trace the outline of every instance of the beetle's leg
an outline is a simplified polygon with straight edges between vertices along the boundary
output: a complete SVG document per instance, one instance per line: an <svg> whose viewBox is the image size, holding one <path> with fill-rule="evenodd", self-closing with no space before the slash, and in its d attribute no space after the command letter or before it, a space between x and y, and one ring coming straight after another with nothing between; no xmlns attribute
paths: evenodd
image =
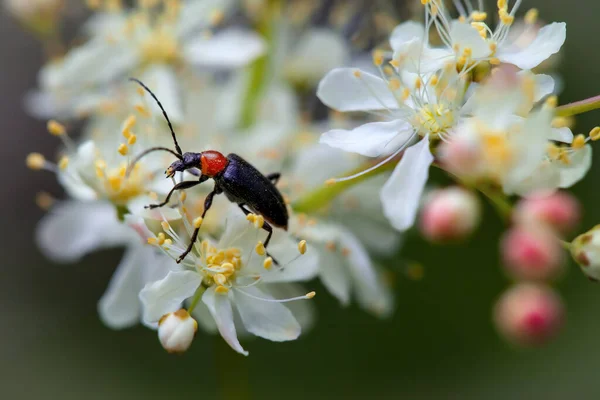
<svg viewBox="0 0 600 400"><path fill-rule="evenodd" d="M215 186L214 190L207 195L205 199L203 212L200 218L204 219L205 215L212 205L213 197L218 194L222 193L219 187ZM198 237L201 226L198 226L194 231L191 238L190 243L186 250L181 254L177 260L177 263L180 263L191 251Z"/></svg>
<svg viewBox="0 0 600 400"><path fill-rule="evenodd" d="M161 203L157 204L153 204L145 206L144 208L149 209L153 209L161 207L165 205L169 202L172 195L175 191L180 190L187 189L195 186L203 182L199 181L182 181L184 182L177 183L171 190L168 194L165 200Z"/></svg>
<svg viewBox="0 0 600 400"><path fill-rule="evenodd" d="M273 233L273 230L271 226L265 221L262 228L266 231L268 232L268 233L267 240L266 238L264 245L266 251L268 244L269 243ZM252 213L251 211L245 208L245 204L238 204L240 208L244 213L246 215ZM267 250L266 252L267 256L272 258L273 262L277 265L279 265L279 263Z"/></svg>
<svg viewBox="0 0 600 400"><path fill-rule="evenodd" d="M277 173L279 172L275 173L272 173L267 175L267 178L275 185L277 184L281 176L281 173Z"/></svg>

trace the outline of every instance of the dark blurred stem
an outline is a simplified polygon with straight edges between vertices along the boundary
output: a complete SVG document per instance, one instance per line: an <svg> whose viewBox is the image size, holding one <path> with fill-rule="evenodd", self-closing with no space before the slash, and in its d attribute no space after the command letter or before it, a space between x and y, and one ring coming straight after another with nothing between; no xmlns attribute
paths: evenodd
<svg viewBox="0 0 600 400"><path fill-rule="evenodd" d="M260 16L256 24L256 30L263 38L267 43L267 53L253 62L248 68L248 82L242 105L242 110L239 124L241 129L249 129L255 122L261 98L268 82L268 78L270 62L269 56L274 52L275 28L280 12L280 0L268 0L263 15Z"/></svg>
<svg viewBox="0 0 600 400"><path fill-rule="evenodd" d="M556 116L563 117L567 117L576 115L591 111L600 108L600 95L594 97L564 105L556 108L555 112Z"/></svg>
<svg viewBox="0 0 600 400"><path fill-rule="evenodd" d="M215 335L214 353L215 355L215 365L218 384L219 398L223 400L247 400L251 398L248 367L249 362L247 358L231 349L220 335Z"/></svg>

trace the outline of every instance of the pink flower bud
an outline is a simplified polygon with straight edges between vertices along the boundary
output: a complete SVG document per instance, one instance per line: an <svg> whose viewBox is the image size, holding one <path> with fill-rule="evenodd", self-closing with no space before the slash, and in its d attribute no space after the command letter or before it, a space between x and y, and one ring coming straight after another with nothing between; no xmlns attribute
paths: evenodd
<svg viewBox="0 0 600 400"><path fill-rule="evenodd" d="M461 239L471 234L478 224L480 220L480 206L478 198L472 193L460 187L452 187L444 189L438 190L429 195L423 207L420 222L421 233L428 239L432 241L443 241Z"/></svg>
<svg viewBox="0 0 600 400"><path fill-rule="evenodd" d="M567 233L573 229L577 224L580 218L580 205L576 198L567 192L562 191L549 194L535 194L520 201L515 208L514 217L516 222L523 225L535 224L539 225L543 225L553 229L559 233Z"/></svg>
<svg viewBox="0 0 600 400"><path fill-rule="evenodd" d="M454 136L449 142L442 143L439 148L439 160L445 169L454 174L464 178L475 177L479 175L484 164L482 158L482 152L480 146L476 140L468 135L459 135Z"/></svg>
<svg viewBox="0 0 600 400"><path fill-rule="evenodd" d="M518 279L533 280L542 280L551 279L557 276L562 270L563 255L561 246L559 242L553 235L546 231L539 229L528 229L518 226L509 230L505 235L501 243L501 251L505 266L511 276Z"/></svg>
<svg viewBox="0 0 600 400"><path fill-rule="evenodd" d="M551 288L542 285L527 283L522 283L514 286L504 293L497 302L494 312L494 321L499 332L507 339L520 345L537 345L542 344L553 337L559 331L564 319L564 307L560 298Z"/></svg>

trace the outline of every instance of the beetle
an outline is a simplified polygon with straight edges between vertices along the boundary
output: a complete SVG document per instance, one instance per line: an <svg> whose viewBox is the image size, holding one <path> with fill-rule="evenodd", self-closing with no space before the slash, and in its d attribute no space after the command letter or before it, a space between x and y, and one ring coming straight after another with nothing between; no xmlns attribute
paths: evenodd
<svg viewBox="0 0 600 400"><path fill-rule="evenodd" d="M170 130L174 142L175 150L164 147L154 147L146 150L136 157L130 165L134 165L144 156L155 151L166 151L178 158L164 172L169 179L177 172L187 171L198 177L196 169L200 170L199 179L179 182L170 191L162 203L145 206L150 209L161 207L166 205L175 191L189 189L210 179L214 180L214 189L205 197L204 208L201 218L203 219L212 205L214 196L224 193L229 201L236 203L245 215L252 213L263 216L264 220L262 227L268 234L264 244L266 250L273 234L273 227L288 230L289 215L286 204L282 195L275 185L280 177L280 173L273 173L265 176L252 165L237 154L231 153L226 156L216 150L208 150L201 152L187 152L183 153L179 145L171 122L164 108L156 96L144 83L137 79L130 78L150 94L161 110ZM177 259L178 264L190 253L199 234L200 225L193 232L189 246Z"/></svg>

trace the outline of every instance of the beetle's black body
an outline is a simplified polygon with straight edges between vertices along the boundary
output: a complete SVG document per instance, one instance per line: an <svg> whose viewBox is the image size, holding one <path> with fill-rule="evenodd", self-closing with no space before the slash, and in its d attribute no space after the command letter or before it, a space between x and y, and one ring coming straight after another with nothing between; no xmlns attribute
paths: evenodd
<svg viewBox="0 0 600 400"><path fill-rule="evenodd" d="M145 151L137 157L132 164L147 154L154 151L167 151L179 159L172 163L166 171L167 177L173 177L176 172L189 171L198 177L196 169L201 171L198 181L181 181L175 185L162 203L145 206L152 209L166 205L175 191L191 188L212 178L214 182L214 189L205 197L203 214L201 215L202 221L212 205L214 196L222 193L232 202L237 204L246 215L252 213L263 216L265 221L262 227L268 234L264 244L266 250L273 233L272 226L287 230L289 218L287 208L283 197L275 185L281 174L276 173L265 176L241 157L232 153L226 157L217 151L211 150L198 153L192 152L183 153L177 142L176 136L169 118L162 105L150 89L138 80L131 78L142 86L153 98L161 109L170 129L175 146L175 151L164 147L155 147ZM192 249L198 237L201 222L193 232L189 246L183 254L178 258L177 263L181 262Z"/></svg>
<svg viewBox="0 0 600 400"><path fill-rule="evenodd" d="M216 186L219 186L227 198L232 202L245 206L254 213L262 215L271 225L287 230L289 217L286 205L282 196L279 191L269 178L260 173L257 169L238 155L232 153L227 155L228 164L221 174L217 175L213 178Z"/></svg>

